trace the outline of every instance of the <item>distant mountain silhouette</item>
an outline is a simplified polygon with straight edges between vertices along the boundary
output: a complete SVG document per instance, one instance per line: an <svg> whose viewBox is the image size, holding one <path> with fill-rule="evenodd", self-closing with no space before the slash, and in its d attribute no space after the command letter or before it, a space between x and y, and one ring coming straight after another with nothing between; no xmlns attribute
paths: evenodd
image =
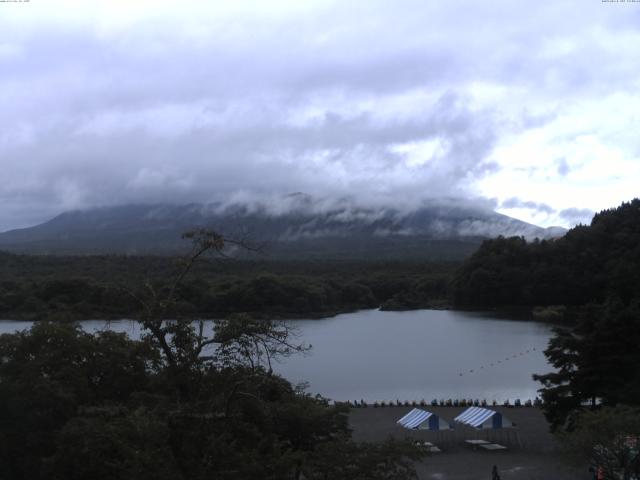
<svg viewBox="0 0 640 480"><path fill-rule="evenodd" d="M489 210L475 207L460 201L443 201L426 203L411 211L404 212L397 209L362 207L349 200L343 200L327 205L302 194L286 196L284 204L276 208L272 205L213 204L161 205L131 205L95 208L65 212L40 225L0 233L0 249L15 252L47 254L83 254L106 253L133 254L170 254L182 251L189 247L181 238L182 233L195 227L214 229L230 237L245 238L250 242L265 244L264 255L280 258L390 258L409 257L459 259L471 253L483 239L502 235L546 238L563 234L565 229L544 229Z"/></svg>

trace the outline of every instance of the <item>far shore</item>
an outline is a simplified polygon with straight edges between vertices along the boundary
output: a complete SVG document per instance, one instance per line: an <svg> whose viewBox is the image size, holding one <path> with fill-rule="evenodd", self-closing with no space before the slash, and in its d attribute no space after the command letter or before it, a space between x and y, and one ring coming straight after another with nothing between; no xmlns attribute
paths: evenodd
<svg viewBox="0 0 640 480"><path fill-rule="evenodd" d="M258 319L287 320L299 320L304 319L315 320L331 318L340 315L372 310L394 312L405 312L425 310L447 310L480 314L508 320L531 321L542 323L562 324L561 319L534 315L534 310L544 308L535 306L519 307L507 307L493 308L480 306L476 307L463 307L437 303L433 304L411 307L398 307L390 308L384 304L373 308L350 308L303 312L277 311L267 313L251 311L246 312L242 311L214 312L209 312L190 314L193 320L212 320L218 318L225 318L237 314L246 314ZM31 322L45 320L79 322L87 320L96 320L113 321L126 320L139 321L134 312L129 315L115 314L106 314L102 312L97 312L93 315L78 316L76 312L70 311L61 311L45 314L38 312L28 312L16 311L8 314L11 318L0 318L0 321L20 321Z"/></svg>

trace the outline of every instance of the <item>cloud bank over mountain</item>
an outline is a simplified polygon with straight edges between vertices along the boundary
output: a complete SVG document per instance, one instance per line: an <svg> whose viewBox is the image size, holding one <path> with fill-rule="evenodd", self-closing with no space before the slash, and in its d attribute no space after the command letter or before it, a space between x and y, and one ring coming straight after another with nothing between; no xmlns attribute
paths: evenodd
<svg viewBox="0 0 640 480"><path fill-rule="evenodd" d="M234 2L233 6L210 2L95 2L56 2L52 4L5 4L0 17L0 168L0 230L35 224L65 210L100 205L170 202L277 202L287 193L301 191L318 198L356 197L361 204L411 209L432 198L474 198L502 212L543 225L587 222L592 212L637 195L634 179L640 178L638 132L640 99L637 87L640 58L627 46L640 42L640 9L625 5L562 1L533 7L529 2L462 2L452 5L405 0L397 2Z"/></svg>

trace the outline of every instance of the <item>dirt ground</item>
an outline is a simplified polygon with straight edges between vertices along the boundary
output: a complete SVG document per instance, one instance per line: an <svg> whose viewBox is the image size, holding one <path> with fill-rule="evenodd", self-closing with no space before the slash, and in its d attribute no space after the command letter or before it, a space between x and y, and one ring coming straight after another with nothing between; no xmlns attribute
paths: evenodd
<svg viewBox="0 0 640 480"><path fill-rule="evenodd" d="M439 447L443 452L430 454L416 467L421 480L460 480L491 479L492 466L497 465L502 480L591 480L587 466L578 469L565 463L559 454L556 442L548 430L548 425L541 411L532 407L511 408L501 407L492 407L516 424L516 428L499 431L480 431L455 424L455 428L449 431L435 432L406 430L395 423L413 407L370 408L353 408L350 414L350 423L355 441L380 441L392 436L398 438L408 437L431 442ZM450 423L465 408L459 407L428 407L420 407L431 411ZM468 439L484 439L509 447L505 450L487 451L472 447L464 442Z"/></svg>

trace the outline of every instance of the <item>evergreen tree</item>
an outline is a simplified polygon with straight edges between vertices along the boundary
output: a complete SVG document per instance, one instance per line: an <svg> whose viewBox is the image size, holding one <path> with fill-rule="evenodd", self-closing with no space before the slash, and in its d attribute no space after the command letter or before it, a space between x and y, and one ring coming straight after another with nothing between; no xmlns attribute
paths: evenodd
<svg viewBox="0 0 640 480"><path fill-rule="evenodd" d="M593 410L600 405L612 406L619 404L640 405L640 347L640 308L637 302L626 306L619 300L612 300L604 306L590 306L583 309L576 327L556 329L555 335L551 340L545 354L557 371L533 377L544 385L541 391L546 416L554 429L561 427L571 430L574 426L573 416L587 406Z"/></svg>

